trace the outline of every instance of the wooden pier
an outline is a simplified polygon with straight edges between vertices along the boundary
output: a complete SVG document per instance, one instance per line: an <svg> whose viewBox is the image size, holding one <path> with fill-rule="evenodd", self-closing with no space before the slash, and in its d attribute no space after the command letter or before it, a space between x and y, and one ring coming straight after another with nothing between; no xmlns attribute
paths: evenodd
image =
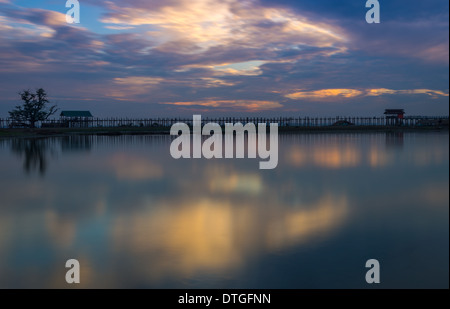
<svg viewBox="0 0 450 309"><path fill-rule="evenodd" d="M393 125L391 119L386 117L213 117L215 118L202 117L202 125L212 122L222 125L226 123L252 123L256 124L261 123L276 123L281 127L303 127L307 128L332 127L380 127ZM89 119L54 119L45 121L37 122L35 127L42 128L130 128L135 127L139 128L164 127L170 128L175 123L182 122L192 126L193 118L91 118ZM396 123L395 126L408 127L419 127L423 126L434 127L448 126L449 120L449 116L439 117L411 116L413 117L405 117ZM27 128L27 123L20 123L8 118L0 118L0 128Z"/></svg>

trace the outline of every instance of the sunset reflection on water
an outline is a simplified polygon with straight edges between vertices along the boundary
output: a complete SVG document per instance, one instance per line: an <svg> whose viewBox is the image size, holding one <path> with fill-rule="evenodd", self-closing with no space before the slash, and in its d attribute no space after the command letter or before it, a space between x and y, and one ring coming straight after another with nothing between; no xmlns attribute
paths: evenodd
<svg viewBox="0 0 450 309"><path fill-rule="evenodd" d="M0 287L66 287L64 263L69 258L79 259L82 271L81 287L220 288L253 288L364 287L361 267L368 258L377 257L392 265L390 287L448 286L448 134L424 134L408 133L394 137L383 134L300 134L280 136L279 165L275 170L260 171L256 161L251 159L219 160L173 160L169 154L170 136L81 137L13 140L0 140L1 201L0 214ZM411 273L399 266L405 259L416 270ZM426 280L432 273L436 281ZM339 279L345 272L346 280Z"/></svg>

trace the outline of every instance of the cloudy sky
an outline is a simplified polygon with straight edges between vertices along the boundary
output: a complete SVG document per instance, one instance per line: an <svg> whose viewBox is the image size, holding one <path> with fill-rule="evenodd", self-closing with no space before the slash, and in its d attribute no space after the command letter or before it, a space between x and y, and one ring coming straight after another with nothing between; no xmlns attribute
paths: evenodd
<svg viewBox="0 0 450 309"><path fill-rule="evenodd" d="M91 110L94 116L161 117L202 115L233 116L247 115L260 116L343 116L347 115L378 116L387 108L404 108L408 115L449 115L449 3L444 0L381 0L381 24L367 24L365 0L164 0L116 0L106 1L80 0L80 24L67 24L65 0L0 0L0 117L7 117L8 111L21 102L17 93L24 89L45 88L52 102L63 110Z"/></svg>

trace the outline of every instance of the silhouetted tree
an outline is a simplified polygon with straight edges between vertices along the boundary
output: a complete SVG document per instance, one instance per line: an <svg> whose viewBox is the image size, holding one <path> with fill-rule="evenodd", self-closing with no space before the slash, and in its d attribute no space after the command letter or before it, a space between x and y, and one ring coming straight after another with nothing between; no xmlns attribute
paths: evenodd
<svg viewBox="0 0 450 309"><path fill-rule="evenodd" d="M16 106L16 108L9 112L10 116L14 121L23 122L29 122L30 127L34 128L37 121L42 121L46 120L57 111L57 106L55 105L52 106L47 110L46 104L50 102L47 98L47 95L44 89L40 88L34 93L29 90L25 90L19 93L19 94L24 102L22 106Z"/></svg>

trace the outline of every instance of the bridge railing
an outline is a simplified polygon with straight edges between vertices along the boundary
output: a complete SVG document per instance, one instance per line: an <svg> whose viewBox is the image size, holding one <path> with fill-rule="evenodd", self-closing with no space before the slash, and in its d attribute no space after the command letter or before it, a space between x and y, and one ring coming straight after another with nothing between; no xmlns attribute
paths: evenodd
<svg viewBox="0 0 450 309"><path fill-rule="evenodd" d="M335 126L402 126L411 127L427 125L435 125L448 124L449 117L412 116L401 119L384 117L202 117L202 124L213 122L222 125L226 123L252 123L256 124L261 123L277 123L281 127L312 127ZM167 118L96 118L74 119L54 119L36 122L35 126L39 128L104 128L135 127L171 127L174 123L182 122L192 126L193 118ZM0 118L0 128L25 128L29 127L28 123L15 121L9 118Z"/></svg>

